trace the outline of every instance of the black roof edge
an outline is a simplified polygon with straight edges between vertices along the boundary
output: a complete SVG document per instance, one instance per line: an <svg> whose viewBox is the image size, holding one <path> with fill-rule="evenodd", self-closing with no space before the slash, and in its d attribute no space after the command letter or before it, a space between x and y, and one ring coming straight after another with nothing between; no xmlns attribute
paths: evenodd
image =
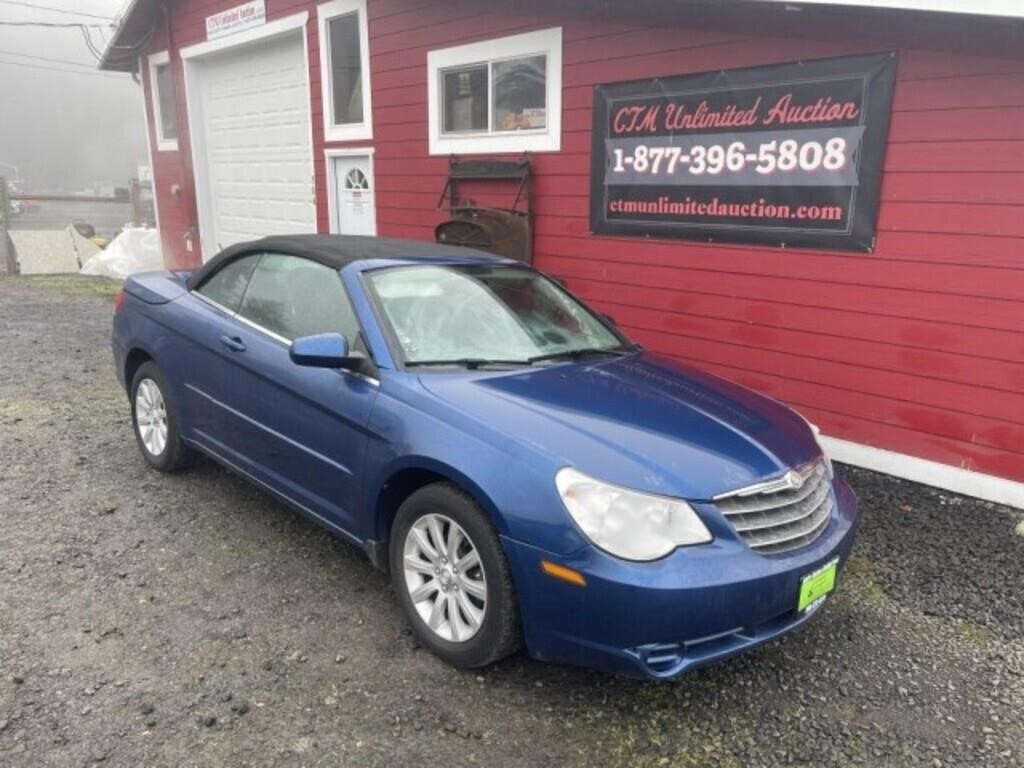
<svg viewBox="0 0 1024 768"><path fill-rule="evenodd" d="M439 244L429 241L369 236L304 234L268 236L257 240L238 243L225 248L189 276L187 284L190 291L226 262L243 255L253 253L273 253L305 257L338 270L353 262L374 259L426 259L485 260L503 264L518 264L518 262L471 248Z"/></svg>
<svg viewBox="0 0 1024 768"><path fill-rule="evenodd" d="M99 70L137 73L139 56L146 52L150 41L165 11L165 0L131 0L119 16L117 27L98 64Z"/></svg>

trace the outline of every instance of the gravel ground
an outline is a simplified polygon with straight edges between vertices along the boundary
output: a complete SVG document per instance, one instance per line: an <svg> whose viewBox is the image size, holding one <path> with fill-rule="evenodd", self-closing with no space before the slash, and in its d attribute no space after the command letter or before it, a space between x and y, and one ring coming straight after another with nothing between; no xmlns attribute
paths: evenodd
<svg viewBox="0 0 1024 768"><path fill-rule="evenodd" d="M210 462L180 476L163 477L145 468L132 438L126 399L116 384L108 347L111 307L109 284L99 281L0 277L0 766L258 766L550 765L571 766L1024 766L1024 514L859 470L844 470L861 499L864 514L859 543L837 596L811 625L780 643L667 684L642 683L516 657L476 674L451 669L414 645L387 583L358 553Z"/></svg>

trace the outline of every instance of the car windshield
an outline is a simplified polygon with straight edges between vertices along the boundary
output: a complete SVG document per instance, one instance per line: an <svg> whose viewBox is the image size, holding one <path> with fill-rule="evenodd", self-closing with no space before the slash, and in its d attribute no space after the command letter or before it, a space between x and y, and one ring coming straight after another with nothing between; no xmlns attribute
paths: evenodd
<svg viewBox="0 0 1024 768"><path fill-rule="evenodd" d="M589 310L548 279L532 270L511 266L461 265L417 265L391 268L370 272L367 281L408 365L463 365L470 368L485 365L522 365L592 354L619 354L632 350L628 342L611 330Z"/></svg>

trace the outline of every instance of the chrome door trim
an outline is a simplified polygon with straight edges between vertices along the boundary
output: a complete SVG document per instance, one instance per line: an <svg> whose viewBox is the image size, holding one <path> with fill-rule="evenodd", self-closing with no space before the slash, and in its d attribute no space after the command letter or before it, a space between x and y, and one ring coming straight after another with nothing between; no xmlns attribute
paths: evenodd
<svg viewBox="0 0 1024 768"><path fill-rule="evenodd" d="M213 404L280 440L329 465L352 477L353 472L347 467L295 440L271 428L259 421L218 400L210 395L190 384L185 384L186 388L209 401Z"/></svg>

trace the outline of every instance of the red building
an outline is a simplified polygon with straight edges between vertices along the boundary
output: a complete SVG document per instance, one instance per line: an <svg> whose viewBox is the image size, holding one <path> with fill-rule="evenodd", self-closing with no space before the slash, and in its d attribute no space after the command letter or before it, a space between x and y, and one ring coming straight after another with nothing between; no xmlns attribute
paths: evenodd
<svg viewBox="0 0 1024 768"><path fill-rule="evenodd" d="M318 230L430 239L448 212L437 205L448 176L450 156L516 159L528 152L533 175L533 262L605 312L644 346L702 367L792 404L821 426L835 459L1024 507L1024 19L1014 0L831 3L533 0L499 3L474 0L133 0L101 66L136 74L142 79L159 222L166 261L171 268L193 268L230 243L271 233ZM671 82L689 75L807 61L891 53L896 81L873 150L864 138L862 161L878 163L879 200L864 208L870 236L864 249L679 239L656 229L613 234L595 224L592 210L593 154L605 146L593 116L598 96L630 81ZM718 127L742 118L722 113ZM811 147L808 168L822 160Z"/></svg>

